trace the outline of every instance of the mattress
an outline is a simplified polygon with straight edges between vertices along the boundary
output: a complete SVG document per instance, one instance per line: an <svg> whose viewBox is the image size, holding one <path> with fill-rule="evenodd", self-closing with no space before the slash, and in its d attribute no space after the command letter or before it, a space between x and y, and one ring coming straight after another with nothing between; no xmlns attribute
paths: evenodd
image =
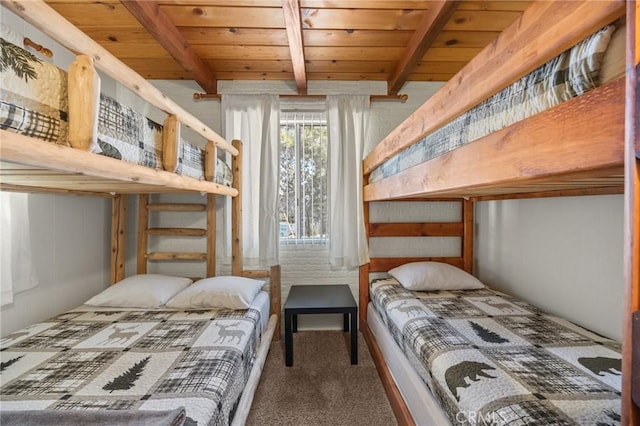
<svg viewBox="0 0 640 426"><path fill-rule="evenodd" d="M394 340L426 387L435 395L453 424L567 424L620 424L621 357L619 344L560 318L549 315L534 307L507 295L487 288L476 290L428 292L410 292L393 279L381 279L371 283L371 301Z"/></svg>
<svg viewBox="0 0 640 426"><path fill-rule="evenodd" d="M0 41L0 51L3 61L0 71L0 129L68 146L68 102L67 73L52 64L41 59L12 42L15 38L7 27L3 26ZM99 154L155 169L162 169L162 136L163 126L105 94L101 94L98 119L97 142L89 151ZM205 155L203 148L181 139L178 148L177 174L203 180ZM217 184L232 186L232 173L230 167L217 157L214 179Z"/></svg>
<svg viewBox="0 0 640 426"><path fill-rule="evenodd" d="M253 364L255 354L268 318L269 297L262 291L247 310L234 311L221 309L180 311L163 309L152 310L106 309L83 306L8 335L1 340L2 382L0 386L0 410L135 410L165 411L186 407L186 424L228 425L231 421Z"/></svg>
<svg viewBox="0 0 640 426"><path fill-rule="evenodd" d="M389 159L372 171L369 177L371 183L389 177L467 144L585 93L608 81L616 78L624 73L624 63L619 59L624 57L624 31L611 24L597 32L478 105Z"/></svg>

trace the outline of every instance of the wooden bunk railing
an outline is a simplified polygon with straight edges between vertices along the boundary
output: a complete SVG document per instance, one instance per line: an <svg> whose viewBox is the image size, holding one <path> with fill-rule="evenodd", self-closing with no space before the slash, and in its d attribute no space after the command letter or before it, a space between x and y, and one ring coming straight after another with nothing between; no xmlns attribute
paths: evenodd
<svg viewBox="0 0 640 426"><path fill-rule="evenodd" d="M1 183L3 189L44 192L121 193L144 193L178 191L195 191L235 196L238 191L214 183L216 148L224 149L232 155L237 155L237 150L214 131L174 102L146 80L69 22L41 0L1 0L2 4L47 35L79 55L70 66L68 76L69 104L69 143L75 149L46 143L0 129L2 155L0 159L4 162ZM109 76L167 114L163 144L165 154L162 160L163 166L169 173L85 152L96 142L99 98L100 94L100 79L94 65ZM175 174L181 125L186 125L205 138L207 142L204 174L207 181L203 182Z"/></svg>
<svg viewBox="0 0 640 426"><path fill-rule="evenodd" d="M450 152L365 187L364 200L369 201L399 198L433 196L483 197L496 195L551 192L561 190L571 191L584 188L607 188L612 192L619 192L622 185L624 114L621 100L624 96L624 83L617 81ZM472 60L454 77L378 144L363 161L363 172L366 178L377 166L403 150L599 29L624 15L624 0L605 1L539 1L534 3L490 45ZM561 143L561 152L555 152Z"/></svg>
<svg viewBox="0 0 640 426"><path fill-rule="evenodd" d="M376 167L399 152L525 75L606 25L625 15L624 0L596 1L537 1L525 10L521 17L504 31L495 41L484 49L455 76L376 146L363 162L363 172L366 176Z"/></svg>
<svg viewBox="0 0 640 426"><path fill-rule="evenodd" d="M170 99L146 80L126 65L59 14L42 0L1 0L2 4L38 29L70 50L89 56L94 60L96 67L115 80L122 84L154 106L169 114L175 115L181 123L188 126L208 140L213 141L217 146L226 150L234 155L238 154L234 148L220 136L203 123Z"/></svg>

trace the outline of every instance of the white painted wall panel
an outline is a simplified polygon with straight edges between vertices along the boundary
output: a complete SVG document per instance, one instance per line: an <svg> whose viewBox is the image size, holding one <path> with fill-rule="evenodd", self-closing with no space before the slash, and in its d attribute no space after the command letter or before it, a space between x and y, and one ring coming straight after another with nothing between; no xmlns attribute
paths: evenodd
<svg viewBox="0 0 640 426"><path fill-rule="evenodd" d="M620 340L622 333L623 283L623 197L619 195L605 196L575 197L485 202L476 205L476 271L479 278L489 286L517 296L542 308L553 314L559 315L604 335Z"/></svg>

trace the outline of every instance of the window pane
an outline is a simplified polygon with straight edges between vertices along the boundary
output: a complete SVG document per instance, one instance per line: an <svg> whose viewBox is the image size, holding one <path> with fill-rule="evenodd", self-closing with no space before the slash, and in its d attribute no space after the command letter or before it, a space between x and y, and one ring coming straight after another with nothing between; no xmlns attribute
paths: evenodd
<svg viewBox="0 0 640 426"><path fill-rule="evenodd" d="M296 111L294 112L282 112L281 117L280 185L280 237L282 243L326 243L328 229L327 212L328 208L327 191L327 129L324 111Z"/></svg>

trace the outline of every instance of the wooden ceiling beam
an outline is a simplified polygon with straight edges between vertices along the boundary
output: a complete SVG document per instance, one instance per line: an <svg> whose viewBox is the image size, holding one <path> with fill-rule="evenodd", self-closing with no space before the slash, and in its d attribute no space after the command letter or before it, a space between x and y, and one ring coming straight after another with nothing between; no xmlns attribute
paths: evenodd
<svg viewBox="0 0 640 426"><path fill-rule="evenodd" d="M443 0L431 2L432 7L429 8L411 38L399 62L398 66L388 81L388 94L398 94L400 90L414 70L418 63L424 56L427 51L435 41L461 1L459 0Z"/></svg>
<svg viewBox="0 0 640 426"><path fill-rule="evenodd" d="M217 81L215 76L198 55L171 20L166 13L161 10L159 5L156 1L138 0L120 0L123 5L176 61L182 67L191 74L194 80L208 93L217 93Z"/></svg>
<svg viewBox="0 0 640 426"><path fill-rule="evenodd" d="M291 57L298 94L304 95L307 94L307 80L303 41L302 32L302 26L299 0L282 0L282 4Z"/></svg>

